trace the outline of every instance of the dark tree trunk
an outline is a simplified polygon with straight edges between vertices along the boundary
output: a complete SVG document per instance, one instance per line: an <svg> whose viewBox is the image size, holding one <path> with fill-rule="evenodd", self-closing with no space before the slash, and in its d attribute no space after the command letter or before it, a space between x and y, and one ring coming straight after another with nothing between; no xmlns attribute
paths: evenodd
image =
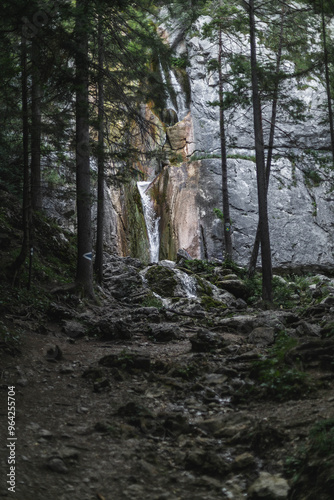
<svg viewBox="0 0 334 500"><path fill-rule="evenodd" d="M224 242L226 258L232 260L232 250L231 225L229 203L228 185L227 164L226 138L225 129L225 120L223 104L223 94L224 90L223 86L222 63L222 29L220 25L219 30L219 38L218 61L219 83L219 92L220 114L220 133L221 147L222 169L222 191L223 205L224 227Z"/></svg>
<svg viewBox="0 0 334 500"><path fill-rule="evenodd" d="M87 0L77 0L76 9L76 29L77 51L75 60L76 64L76 168L77 224L77 235L78 243L77 266L76 282L78 286L86 296L93 297L92 247L91 226L91 206L90 173L89 130L89 88L88 37L88 5Z"/></svg>
<svg viewBox="0 0 334 500"><path fill-rule="evenodd" d="M277 54L276 67L276 78L273 97L270 130L266 168L266 188L268 193L270 174L272 160L275 130L276 122L278 98L279 84L279 74L282 54L283 32L283 25L285 13L285 6L282 7L281 21L279 45ZM256 268L260 244L260 227L258 223L256 236L250 261L248 272L248 276L250 277L254 276Z"/></svg>
<svg viewBox="0 0 334 500"><path fill-rule="evenodd" d="M41 174L41 99L42 95L39 66L41 55L37 37L33 37L31 44L31 54L32 68L31 72L32 78L32 106L31 129L31 195L32 209L40 211L42 208Z"/></svg>
<svg viewBox="0 0 334 500"><path fill-rule="evenodd" d="M249 7L250 37L251 61L252 87L253 110L255 143L258 197L260 237L261 241L262 275L262 296L263 300L272 302L272 267L269 228L267 200L267 187L265 171L264 141L263 138L261 102L259 92L257 66L255 25L254 6L254 0L249 0Z"/></svg>
<svg viewBox="0 0 334 500"><path fill-rule="evenodd" d="M325 19L324 8L323 0L321 0L321 10L322 28L323 46L324 54L325 72L326 88L327 92L328 110L328 114L330 130L331 142L331 147L333 162L334 164L334 134L333 115L330 80L329 69L328 53L327 40Z"/></svg>
<svg viewBox="0 0 334 500"><path fill-rule="evenodd" d="M103 280L103 258L104 226L104 85L103 78L104 56L104 52L102 26L102 21L99 16L98 37L98 64L99 68L98 87L98 190L97 213L97 224L96 247L95 270L98 282L101 284Z"/></svg>
<svg viewBox="0 0 334 500"><path fill-rule="evenodd" d="M23 239L20 253L12 265L11 264L10 272L13 278L13 283L16 284L18 275L22 266L26 260L28 254L30 242L31 213L30 192L30 179L29 156L29 130L28 107L28 86L27 63L27 39L22 35L21 44L21 66L22 70L21 77L22 113L22 126L23 148L23 194L22 213Z"/></svg>

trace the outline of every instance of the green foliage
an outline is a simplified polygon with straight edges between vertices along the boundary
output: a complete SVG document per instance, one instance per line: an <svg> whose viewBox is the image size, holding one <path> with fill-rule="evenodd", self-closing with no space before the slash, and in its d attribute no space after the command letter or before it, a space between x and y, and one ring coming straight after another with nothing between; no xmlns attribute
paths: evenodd
<svg viewBox="0 0 334 500"><path fill-rule="evenodd" d="M287 477L292 479L293 482L297 481L300 475L300 473L305 464L307 453L306 447L304 446L299 448L297 453L292 456L288 456L285 461L284 467L284 471Z"/></svg>
<svg viewBox="0 0 334 500"><path fill-rule="evenodd" d="M217 310L225 310L227 307L227 305L218 300L214 299L212 296L204 295L201 298L201 303L206 310L209 311L213 308L213 309Z"/></svg>
<svg viewBox="0 0 334 500"><path fill-rule="evenodd" d="M142 304L143 307L154 307L158 309L161 309L163 306L163 304L161 300L157 297L152 294L150 294L143 299Z"/></svg>
<svg viewBox="0 0 334 500"><path fill-rule="evenodd" d="M305 184L309 187L318 187L321 183L323 180L319 173L315 170L311 169L313 170L308 170L304 171L304 176Z"/></svg>
<svg viewBox="0 0 334 500"><path fill-rule="evenodd" d="M260 383L260 388L266 396L281 400L301 397L306 392L310 390L309 376L295 367L286 364L285 359L287 352L297 344L297 340L291 337L284 331L277 336L274 346L268 351L268 356L254 362L252 369L251 376Z"/></svg>
<svg viewBox="0 0 334 500"><path fill-rule="evenodd" d="M219 209L218 208L214 208L213 211L217 218L221 220L223 223L224 221L224 216L223 212Z"/></svg>
<svg viewBox="0 0 334 500"><path fill-rule="evenodd" d="M215 265L205 260L195 259L191 260L185 260L183 264L184 268L191 271L196 274L207 273L212 273L215 267Z"/></svg>
<svg viewBox="0 0 334 500"><path fill-rule="evenodd" d="M33 311L34 314L43 313L48 309L50 302L50 297L42 290L35 285L31 286L31 290L27 290L26 288L14 288L3 282L0 287L1 296L2 298L0 302L0 311L13 312L19 310L27 313Z"/></svg>
<svg viewBox="0 0 334 500"><path fill-rule="evenodd" d="M313 163L317 167L326 171L330 171L334 168L332 155L325 151L321 151L312 149L307 149L304 151L305 157L305 162L309 163Z"/></svg>
<svg viewBox="0 0 334 500"><path fill-rule="evenodd" d="M309 275L304 276L292 275L288 275L284 278L280 276L274 276L272 281L273 291L273 299L274 303L281 307L287 308L291 308L297 305L304 306L308 305L312 299L312 295L309 288L310 284L315 283L315 278L313 278ZM257 273L251 278L245 278L245 282L249 293L248 303L252 304L261 299L262 289L262 281L261 274Z"/></svg>
<svg viewBox="0 0 334 500"><path fill-rule="evenodd" d="M181 57L171 57L171 66L177 68L184 69L189 65L189 61L186 55Z"/></svg>
<svg viewBox="0 0 334 500"><path fill-rule="evenodd" d="M246 277L245 282L247 290L247 295L248 297L247 301L250 305L261 299L262 293L262 279L261 277L257 272L252 278Z"/></svg>
<svg viewBox="0 0 334 500"><path fill-rule="evenodd" d="M250 155L234 154L229 154L228 153L227 158L236 159L241 159L251 161L255 163L256 161L256 160L255 156Z"/></svg>
<svg viewBox="0 0 334 500"><path fill-rule="evenodd" d="M186 380L190 380L194 378L199 374L199 370L197 366L194 364L190 363L186 365L176 366L176 367L172 369L170 374L174 377L178 377Z"/></svg>
<svg viewBox="0 0 334 500"><path fill-rule="evenodd" d="M19 352L20 338L20 333L8 328L6 324L0 319L0 348L11 354L15 354ZM0 307L1 309L2 302L0 302Z"/></svg>
<svg viewBox="0 0 334 500"><path fill-rule="evenodd" d="M174 274L172 270L162 266L151 266L146 273L145 277L150 287L154 292L163 297L169 297L173 296L175 289L177 285L177 281Z"/></svg>
<svg viewBox="0 0 334 500"><path fill-rule="evenodd" d="M317 423L311 428L310 433L310 447L312 451L323 457L327 457L334 454L334 419L327 419Z"/></svg>
<svg viewBox="0 0 334 500"><path fill-rule="evenodd" d="M195 153L190 157L190 161L197 161L207 159L221 159L221 155L219 154L211 153L207 153L199 154Z"/></svg>

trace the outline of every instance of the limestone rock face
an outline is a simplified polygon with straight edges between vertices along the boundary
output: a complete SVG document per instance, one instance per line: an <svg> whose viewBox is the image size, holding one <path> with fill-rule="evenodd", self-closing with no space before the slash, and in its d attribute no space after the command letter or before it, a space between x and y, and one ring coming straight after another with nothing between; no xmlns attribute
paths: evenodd
<svg viewBox="0 0 334 500"><path fill-rule="evenodd" d="M215 215L214 208L222 208L221 169L219 127L219 108L208 104L218 99L218 79L216 74L208 72L207 63L217 57L217 46L197 35L182 36L182 29L169 30L162 26L162 31L178 57L184 57L189 63L186 68L173 68L163 77L173 86L174 92L167 98L166 109L159 119L148 106L145 112L147 117L157 124L156 143L160 145L165 157L162 161L139 167L153 182L151 191L160 220L160 259L176 260L177 250L181 248L188 252L192 258L222 258L224 254L222 223ZM275 145L268 197L270 234L274 267L290 271L327 270L334 268L334 173L330 166L330 143L329 132L319 106L324 101L325 89L315 74L312 80L288 79L285 90L293 97L301 99L307 107L308 115L306 121L297 123L279 106ZM248 265L258 223L256 167L255 162L252 107L226 112L226 124L228 167L228 183L232 224L233 259L242 266ZM145 224L134 186L127 185L120 188L110 187L106 233L107 244L119 255L129 255L147 260L149 252ZM268 140L271 107L269 103L265 103L263 111L265 144ZM193 33L198 32L209 19L205 17L199 19ZM246 39L244 46L238 49L248 56L248 47ZM286 62L285 70L293 72L292 63ZM233 40L223 41L234 49Z"/></svg>
<svg viewBox="0 0 334 500"><path fill-rule="evenodd" d="M224 250L221 222L214 214L213 209L222 207L219 123L219 109L208 104L217 100L218 82L216 74L207 71L207 62L217 56L217 46L197 36L177 37L174 31L171 42L178 55L186 55L189 63L186 69L190 89L183 88L184 99L181 99L182 89L179 84L175 88L178 98L174 103L174 110L180 121L166 129L166 149L172 156L172 161L163 168L156 181L159 193L157 204L161 220L161 257L175 259L175 248L184 248L194 258L222 258ZM296 123L280 109L275 140L275 150L268 197L273 264L277 268L306 270L311 266L320 269L334 268L334 214L333 171L329 168L328 153L330 143L328 127L322 123L319 108L324 96L322 83L315 76L313 81L298 82L292 78L287 84L290 95L301 100L307 105L309 112L307 121ZM256 168L255 164L252 110L248 108L226 113L228 152L228 177L233 233L234 260L243 266L248 264L258 222ZM266 142L269 134L270 105L264 108L264 133ZM202 17L197 24L199 29L210 19ZM248 49L246 44L241 50L246 54ZM188 91L190 99L185 99ZM173 107L171 100L168 107Z"/></svg>

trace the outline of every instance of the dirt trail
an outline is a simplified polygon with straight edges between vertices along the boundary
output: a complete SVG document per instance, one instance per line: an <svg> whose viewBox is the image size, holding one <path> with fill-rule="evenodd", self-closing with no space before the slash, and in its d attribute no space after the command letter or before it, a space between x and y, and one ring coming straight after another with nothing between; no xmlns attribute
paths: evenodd
<svg viewBox="0 0 334 500"><path fill-rule="evenodd" d="M72 341L54 327L53 334L39 335L28 329L22 337L21 354L14 357L3 352L1 356L1 489L0 497L16 500L137 500L196 500L257 498L247 491L262 470L272 475L284 474L284 463L307 441L310 428L318 420L334 418L333 374L314 371L313 375L324 380L323 388L303 399L283 402L256 399L236 404L230 401L233 394L244 382L247 372L247 353L252 352L250 347L230 344L229 352L197 353L191 352L190 333L182 340L155 344L144 334L136 333L130 341L120 343L83 339ZM6 405L9 386L15 386L16 419L15 464L15 493L8 491L8 450L4 446L8 437Z"/></svg>

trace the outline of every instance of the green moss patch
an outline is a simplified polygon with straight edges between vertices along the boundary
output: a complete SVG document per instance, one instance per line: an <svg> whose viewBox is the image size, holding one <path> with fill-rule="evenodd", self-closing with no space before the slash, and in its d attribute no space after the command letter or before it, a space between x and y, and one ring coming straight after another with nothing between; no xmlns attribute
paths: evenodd
<svg viewBox="0 0 334 500"><path fill-rule="evenodd" d="M173 271L167 268L160 266L153 265L146 273L145 277L148 282L149 286L154 292L163 297L171 297L174 295L175 289L178 283L174 275Z"/></svg>

